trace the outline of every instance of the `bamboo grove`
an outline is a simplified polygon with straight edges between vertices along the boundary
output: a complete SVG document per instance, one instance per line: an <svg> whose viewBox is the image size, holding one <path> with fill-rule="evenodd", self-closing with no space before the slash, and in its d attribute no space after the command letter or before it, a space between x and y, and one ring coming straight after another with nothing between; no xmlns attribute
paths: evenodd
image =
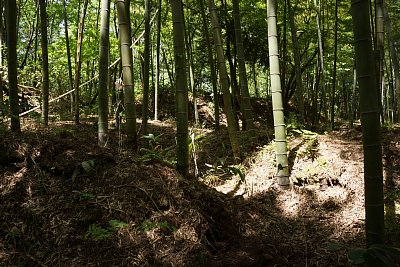
<svg viewBox="0 0 400 267"><path fill-rule="evenodd" d="M148 134L147 122L151 118L162 119L158 108L165 94L175 94L177 157L177 169L184 175L189 175L189 125L199 125L197 96L211 97L214 111L214 128L219 131L221 123L227 125L234 161L241 162L242 156L238 136L240 132L257 130L251 100L260 98L273 101L273 122L266 121L275 127L276 161L278 184L287 188L289 181L285 120L317 128L323 124L333 130L340 122L352 124L361 118L364 132L366 189L373 193L366 195L367 217L372 223L366 225L370 243L382 243L382 170L379 133L380 125L398 122L400 109L400 75L396 44L400 38L396 17L399 3L387 0L317 1L211 0L132 1L128 0L72 0L8 1L0 0L0 79L0 106L4 124L10 122L11 131L20 132L20 115L34 116L30 110L41 110L41 123L47 127L50 115L58 114L61 119L72 119L78 125L82 115L98 114L98 141L101 146L107 145L109 119L113 117L124 130L129 146L134 149L148 145L139 137ZM138 115L135 107L140 103L142 108ZM136 118L141 118L141 127L137 126ZM371 42L360 42L366 38Z"/></svg>

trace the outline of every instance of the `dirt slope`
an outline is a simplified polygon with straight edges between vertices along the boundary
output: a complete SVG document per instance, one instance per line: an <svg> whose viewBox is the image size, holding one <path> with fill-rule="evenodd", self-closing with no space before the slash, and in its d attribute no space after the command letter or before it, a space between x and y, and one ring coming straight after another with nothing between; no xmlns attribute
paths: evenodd
<svg viewBox="0 0 400 267"><path fill-rule="evenodd" d="M109 142L109 148L96 147L96 126L89 122L77 129L70 124L54 125L51 131L27 131L17 136L4 131L0 136L0 206L2 219L0 223L0 265L5 266L240 266L343 266L347 264L346 251L333 252L326 249L326 244L333 242L354 246L364 246L363 172L360 131L343 128L328 135L292 136L290 140L292 177L296 184L291 190L280 191L274 182L273 150L270 144L271 130L260 130L255 136L241 135L246 159L240 167L245 176L245 183L229 171L229 143L226 132L218 133L199 129L194 132L198 137L197 164L201 175L199 179L185 180L171 168L174 155L174 126L166 123L151 124L150 130L157 139L148 149L135 154L124 147L117 131L113 132ZM399 130L385 131L385 166L391 177L390 192L397 192L399 176ZM388 240L396 240L399 236L398 228L392 227ZM326 190L320 190L320 182L325 178L327 182ZM386 202L398 202L396 193ZM395 211L391 222L396 222L398 215Z"/></svg>

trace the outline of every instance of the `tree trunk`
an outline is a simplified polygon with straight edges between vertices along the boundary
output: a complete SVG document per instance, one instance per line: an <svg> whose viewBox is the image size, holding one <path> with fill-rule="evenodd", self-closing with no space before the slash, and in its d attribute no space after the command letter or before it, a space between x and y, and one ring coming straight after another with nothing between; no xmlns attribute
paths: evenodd
<svg viewBox="0 0 400 267"><path fill-rule="evenodd" d="M7 35L7 56L9 87L9 100L11 123L11 132L20 132L19 105L18 93L17 78L17 52L16 48L17 42L17 15L16 0L9 0L5 2Z"/></svg>
<svg viewBox="0 0 400 267"><path fill-rule="evenodd" d="M355 100L356 96L355 98L357 83L357 75L356 68L354 68L353 75L353 82L352 91L350 99L350 128L353 128L353 124L355 119Z"/></svg>
<svg viewBox="0 0 400 267"><path fill-rule="evenodd" d="M377 76L376 81L378 85L378 90L379 104L382 124L385 120L385 116L383 111L382 94L384 81L383 80L383 73L384 67L383 69L384 51L384 23L383 4L383 0L375 0L375 7L376 39L376 69L377 67L376 74Z"/></svg>
<svg viewBox="0 0 400 267"><path fill-rule="evenodd" d="M283 22L282 20L283 25L283 29L282 40L283 44L282 53L282 58L280 59L282 63L281 66L281 76L282 94L284 106L287 104L286 101L285 97L287 89L286 86L286 82L287 62L288 64L287 55L287 5L287 0L284 0L283 5L284 5L283 12Z"/></svg>
<svg viewBox="0 0 400 267"><path fill-rule="evenodd" d="M187 55L189 66L189 75L190 91L192 92L193 102L194 115L195 121L195 125L198 126L199 124L199 117L197 101L197 91L195 87L194 68L193 62L192 45L192 40L191 40L189 31L185 25L185 33L186 39L185 37L187 51Z"/></svg>
<svg viewBox="0 0 400 267"><path fill-rule="evenodd" d="M237 56L239 68L239 74L240 82L241 94L243 117L243 129L250 130L254 128L252 106L251 108L250 96L248 88L248 83L245 62L244 53L244 49L241 31L240 15L239 4L239 0L232 0L233 8L233 14L235 30L235 34L237 51Z"/></svg>
<svg viewBox="0 0 400 267"><path fill-rule="evenodd" d="M0 0L0 116L4 116L6 112L5 111L4 99L3 90L3 79L2 75L3 71L3 42L4 38L3 29L3 17L4 19L3 12L3 0Z"/></svg>
<svg viewBox="0 0 400 267"><path fill-rule="evenodd" d="M98 101L98 142L99 146L105 146L107 142L108 132L108 103L109 81L109 56L110 52L109 47L109 31L110 9L110 0L101 0L101 20L100 33L99 56L99 66Z"/></svg>
<svg viewBox="0 0 400 267"><path fill-rule="evenodd" d="M36 75L37 71L37 67L38 49L38 45L39 27L36 27L35 34L34 54L34 69L33 71ZM33 78L32 79L32 86L35 87L37 86L37 81L35 77ZM36 17L36 25L39 25L39 21L40 15L38 11ZM38 7L39 9L39 6Z"/></svg>
<svg viewBox="0 0 400 267"><path fill-rule="evenodd" d="M151 0L145 0L145 23L144 28L145 26L144 41L144 58L143 81L143 89L142 112L142 127L141 129L142 135L147 135L148 129L148 113L149 93L149 89L150 59L150 18ZM145 147L148 139L143 139Z"/></svg>
<svg viewBox="0 0 400 267"><path fill-rule="evenodd" d="M128 136L128 142L132 144L135 149L137 147L136 116L135 98L133 82L132 54L131 45L131 35L129 26L130 22L127 18L126 5L125 1L116 0L116 6L118 14L118 18L119 32L121 61L123 76L124 97L124 101L126 118L126 132Z"/></svg>
<svg viewBox="0 0 400 267"><path fill-rule="evenodd" d="M162 57L164 61L165 66L167 71L171 87L172 86L174 85L174 73L171 71L169 62L168 62L166 54L165 49L162 49L163 57Z"/></svg>
<svg viewBox="0 0 400 267"><path fill-rule="evenodd" d="M291 5L290 0L287 0L287 2L289 13L289 18L293 47L295 66L294 65L295 70L296 84L296 101L298 106L299 114L299 121L302 125L304 122L305 115L304 112L304 107L303 88L303 84L301 74L301 63L299 47L297 37L297 32L294 21L294 13Z"/></svg>
<svg viewBox="0 0 400 267"><path fill-rule="evenodd" d="M354 41L355 45L355 55L358 81L360 88L360 107L361 121L363 136L364 160L365 209L366 213L365 223L367 246L374 244L384 243L384 214L383 191L382 156L381 138L380 134L379 107L377 91L377 84L375 80L374 69L374 61L371 38L371 31L369 25L369 13L368 0L352 0L351 9L353 20Z"/></svg>
<svg viewBox="0 0 400 267"><path fill-rule="evenodd" d="M158 120L158 96L160 88L160 80L159 82L160 76L160 51L161 37L161 33L162 5L162 1L158 0L158 6L157 23L157 27L156 48L156 74L155 81L154 102L154 120Z"/></svg>
<svg viewBox="0 0 400 267"><path fill-rule="evenodd" d="M389 119L392 124L395 123L395 118L394 111L395 113L394 93L394 86L395 86L394 82L393 71L393 67L391 59L392 57L391 53L389 48L388 54L389 58L388 63L385 59L385 66L388 79L388 88L389 86L388 95L388 115Z"/></svg>
<svg viewBox="0 0 400 267"><path fill-rule="evenodd" d="M78 29L77 42L77 50L75 64L75 75L74 79L75 99L75 124L79 124L80 104L80 80L81 58L81 53L83 37L84 23L87 8L88 4L88 0L84 0L84 6L82 11Z"/></svg>
<svg viewBox="0 0 400 267"><path fill-rule="evenodd" d="M190 31L188 26L189 24L184 21L185 34L184 39L185 39L186 53L188 64L189 71L188 72L189 78L188 76L189 86L189 91L192 92L193 105L194 115L195 125L198 126L199 124L199 117L197 105L197 92L195 88L194 68L193 64L192 45L192 41L190 35ZM184 15L184 11L182 10L182 11Z"/></svg>
<svg viewBox="0 0 400 267"><path fill-rule="evenodd" d="M219 122L220 118L219 113L219 102L218 100L219 96L217 84L216 70L215 69L213 53L212 51L211 42L208 29L208 21L206 16L204 4L203 0L198 0L200 8L202 19L203 33L206 41L207 49L208 59L211 75L211 79L213 91L214 110L215 122L215 130L218 131L219 129Z"/></svg>
<svg viewBox="0 0 400 267"><path fill-rule="evenodd" d="M335 16L334 37L334 60L332 88L330 106L331 107L330 118L331 130L334 130L334 125L335 121L334 120L335 102L335 98L337 74L337 49L338 43L337 45L338 39L338 1L336 0L335 3Z"/></svg>
<svg viewBox="0 0 400 267"><path fill-rule="evenodd" d="M376 47L376 43L375 26L376 26L374 20L374 12L373 5L374 1L369 1L369 9L370 17L369 19L370 27L372 34L371 38L372 38L373 48L375 51Z"/></svg>
<svg viewBox="0 0 400 267"><path fill-rule="evenodd" d="M176 94L177 130L177 169L182 175L187 176L189 172L189 148L188 144L189 140L188 125L188 93L186 72L187 72L185 49L185 42L184 38L185 32L182 4L182 0L170 0L172 12L173 28L173 32L174 54L176 74L175 84L176 88Z"/></svg>
<svg viewBox="0 0 400 267"><path fill-rule="evenodd" d="M252 70L254 86L255 94L256 98L259 98L260 97L258 85L257 80L256 64L254 61L252 64Z"/></svg>
<svg viewBox="0 0 400 267"><path fill-rule="evenodd" d="M314 73L312 91L312 98L311 117L311 122L314 127L317 123L318 111L318 88L320 74L319 76L319 69L318 60L317 58L317 62L314 67Z"/></svg>
<svg viewBox="0 0 400 267"><path fill-rule="evenodd" d="M235 122L235 129L240 130L239 126L240 108L240 94L237 77L236 66L236 50L234 44L234 54L232 57L231 50L231 38L233 38L233 21L229 24L227 19L225 24L229 25L227 30L226 37L226 58L228 62L230 73L230 83L232 99L232 106Z"/></svg>
<svg viewBox="0 0 400 267"><path fill-rule="evenodd" d="M235 162L240 162L241 159L240 150L235 124L235 120L232 105L231 99L231 95L229 91L229 80L225 63L224 55L222 45L221 30L219 24L215 5L213 0L209 0L209 7L213 29L214 35L214 41L215 47L217 54L217 62L219 70L220 82L222 87L223 95L224 108L227 119L228 129L232 150Z"/></svg>
<svg viewBox="0 0 400 267"><path fill-rule="evenodd" d="M395 116L395 122L398 122L400 117L400 71L398 58L397 56L395 44L392 32L390 19L388 14L386 5L383 5L383 9L386 27L388 37L390 52L391 57L391 61L393 68L394 77L395 83L395 89L397 96L398 101L397 102L397 112L394 112Z"/></svg>
<svg viewBox="0 0 400 267"><path fill-rule="evenodd" d="M344 115L343 116L347 121L349 118L349 92L348 88L346 84L346 80L345 75L342 75L341 80L342 88L341 92L343 96L343 111L342 111Z"/></svg>
<svg viewBox="0 0 400 267"><path fill-rule="evenodd" d="M268 37L269 57L270 65L271 87L273 111L275 135L275 143L277 174L276 174L279 186L283 188L288 188L290 183L289 178L289 172L286 137L286 128L284 120L284 112L283 108L281 84L280 75L278 43L277 34L277 17L275 0L267 0Z"/></svg>
<svg viewBox="0 0 400 267"><path fill-rule="evenodd" d="M326 115L325 100L325 93L326 95L325 88L325 76L323 48L323 44L321 31L320 22L319 8L317 4L316 0L314 0L314 4L316 11L316 15L317 29L318 37L319 57L321 76L321 96L320 109L319 114L321 114L322 110Z"/></svg>
<svg viewBox="0 0 400 267"><path fill-rule="evenodd" d="M41 29L41 39L42 61L42 91L41 95L42 99L42 113L41 115L42 123L46 128L48 125L48 117L49 109L48 111L49 101L49 73L48 56L47 25L47 21L46 4L45 0L39 0L40 9Z"/></svg>
<svg viewBox="0 0 400 267"><path fill-rule="evenodd" d="M70 51L69 37L68 30L68 20L67 15L66 4L65 0L63 0L63 9L64 23L64 27L66 46L67 53L68 67L68 74L69 86L69 90L73 90L73 82L72 67ZM71 106L71 114L73 113L74 107L74 94L72 91L70 96Z"/></svg>
<svg viewBox="0 0 400 267"><path fill-rule="evenodd" d="M388 118L389 120L390 121L388 109L389 108L388 101L388 91L387 86L385 81L385 77L382 77L382 82L381 87L382 85L381 96L382 108L381 115L384 119L386 122ZM385 64L385 61L383 61L383 64Z"/></svg>
<svg viewBox="0 0 400 267"><path fill-rule="evenodd" d="M38 3L36 10L37 11L36 18L36 26L35 28L35 23L32 23L32 27L30 31L29 37L27 41L27 44L25 45L26 49L24 54L23 59L19 66L19 69L22 70L25 68L27 61L29 54L30 56L30 51L32 44L33 40L37 38L37 33L38 23L40 15L39 9L39 5Z"/></svg>

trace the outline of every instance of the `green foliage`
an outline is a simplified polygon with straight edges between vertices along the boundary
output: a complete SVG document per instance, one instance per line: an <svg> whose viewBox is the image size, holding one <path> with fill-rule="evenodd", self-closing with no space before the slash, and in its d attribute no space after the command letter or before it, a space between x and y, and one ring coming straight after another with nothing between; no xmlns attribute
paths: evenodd
<svg viewBox="0 0 400 267"><path fill-rule="evenodd" d="M218 162L217 162L213 164L211 164L205 163L206 166L209 167L211 172L217 172L223 170L223 166L225 165L226 158L218 158Z"/></svg>
<svg viewBox="0 0 400 267"><path fill-rule="evenodd" d="M140 138L148 140L148 147L150 148L145 148L141 147L139 151L141 155L140 160L145 163L154 161L155 160L163 160L162 151L161 144L160 146L159 140L162 135L162 134L155 136L155 135L151 133Z"/></svg>
<svg viewBox="0 0 400 267"><path fill-rule="evenodd" d="M88 237L90 237L97 241L100 241L106 239L112 235L112 232L108 229L103 228L100 226L95 225L97 224L91 224L86 235Z"/></svg>
<svg viewBox="0 0 400 267"><path fill-rule="evenodd" d="M81 165L85 172L89 173L90 172L94 170L95 162L95 160L93 159L91 160L85 161L81 163Z"/></svg>
<svg viewBox="0 0 400 267"><path fill-rule="evenodd" d="M240 183L246 183L245 176L245 170L243 166L241 165L226 165L226 158L219 158L218 161L220 162L212 164L205 163L206 166L210 168L208 171L214 175L221 176L225 176L223 175L230 174L235 176L238 175L240 179Z"/></svg>
<svg viewBox="0 0 400 267"><path fill-rule="evenodd" d="M155 161L162 161L170 165L174 165L175 163L174 154L173 156L172 150L173 146L164 149L161 145L160 140L160 139L163 134L157 135L151 133L140 138L148 140L148 148L143 148L145 147L140 148L139 153L140 155L139 160L143 162L144 163L151 163Z"/></svg>
<svg viewBox="0 0 400 267"><path fill-rule="evenodd" d="M240 178L240 182L242 183L246 183L245 177L244 170L243 166L239 165L230 165L232 166L228 166L228 170L229 170L231 174L236 175L238 175Z"/></svg>
<svg viewBox="0 0 400 267"><path fill-rule="evenodd" d="M395 201L400 199L400 188L398 188L387 192L386 195L386 200L389 201Z"/></svg>
<svg viewBox="0 0 400 267"><path fill-rule="evenodd" d="M199 150L199 146L198 141L200 141L203 137L204 139L204 134L198 134L196 133L196 129L192 128L190 131L189 146L189 153L194 153L192 152L197 151Z"/></svg>
<svg viewBox="0 0 400 267"><path fill-rule="evenodd" d="M368 266L393 267L398 266L398 262L400 262L400 248L395 247L387 245L383 245L379 244L372 245L368 248L355 248L347 246L343 244L335 243L328 243L325 248L332 251L337 251L345 249L348 250L348 260L350 264L365 264Z"/></svg>
<svg viewBox="0 0 400 267"><path fill-rule="evenodd" d="M90 174L94 172L95 170L95 161L94 159L90 159L92 160L82 161L80 165L76 167L71 177L72 180L74 181L79 175L83 173ZM83 171L81 169L82 167Z"/></svg>
<svg viewBox="0 0 400 267"><path fill-rule="evenodd" d="M316 137L307 140L306 138L304 142L304 144L301 148L297 153L297 156L309 158L313 160L317 158L319 155L318 150L319 152L318 141L317 137Z"/></svg>
<svg viewBox="0 0 400 267"><path fill-rule="evenodd" d="M108 228L115 231L117 230L128 226L128 224L124 222L117 220L110 220L109 223L110 227Z"/></svg>
<svg viewBox="0 0 400 267"><path fill-rule="evenodd" d="M83 200L90 200L94 198L94 195L92 193L86 192L81 192L80 195L80 199Z"/></svg>
<svg viewBox="0 0 400 267"><path fill-rule="evenodd" d="M157 228L164 230L175 231L175 227L171 226L170 225L168 221L157 222L153 222L148 220L144 220L138 228L139 231L143 232L147 232Z"/></svg>
<svg viewBox="0 0 400 267"><path fill-rule="evenodd" d="M86 235L86 237L89 237L97 241L99 241L104 240L108 238L118 230L122 228L126 227L129 225L127 223L116 220L110 220L109 223L109 227L105 228L96 224L95 223L90 225Z"/></svg>
<svg viewBox="0 0 400 267"><path fill-rule="evenodd" d="M148 144L151 150L155 150L156 149L160 146L160 142L159 141L161 137L164 134L156 135L155 135L151 133L148 134L143 136L140 138L148 140Z"/></svg>
<svg viewBox="0 0 400 267"><path fill-rule="evenodd" d="M304 139L302 143L303 145L299 150L296 155L300 157L305 157L309 158L314 159L318 156L318 133L305 129L303 124L298 123L296 114L290 113L287 124L287 132L288 136L300 136Z"/></svg>
<svg viewBox="0 0 400 267"><path fill-rule="evenodd" d="M289 112L289 116L287 119L286 125L287 135L290 136L291 134L292 133L298 131L303 128L304 128L304 124L303 126L300 122L299 124L297 116L295 113L291 112L290 114Z"/></svg>
<svg viewBox="0 0 400 267"><path fill-rule="evenodd" d="M203 253L199 253L197 256L197 261L199 265L199 266L204 267L206 266L206 259L204 254Z"/></svg>

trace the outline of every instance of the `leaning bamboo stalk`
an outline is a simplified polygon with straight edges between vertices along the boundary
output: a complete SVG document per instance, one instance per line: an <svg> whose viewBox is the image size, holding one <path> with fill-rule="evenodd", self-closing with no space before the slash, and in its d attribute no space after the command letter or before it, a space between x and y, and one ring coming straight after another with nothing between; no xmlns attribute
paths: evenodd
<svg viewBox="0 0 400 267"><path fill-rule="evenodd" d="M49 104L75 91L75 89L72 89L61 95L53 99L49 100ZM30 113L39 109L40 109L40 105L35 107L27 111L23 112L19 114L20 117ZM40 89L33 87L18 84L18 87L25 89L34 90L39 93ZM95 75L93 78L79 85L79 88L84 86L88 84L99 77L99 75ZM136 39L133 43L132 42L131 48L138 43L138 42L144 34L144 30ZM121 59L122 58L119 58L113 62L108 68L109 70L113 67L117 64L118 64ZM8 80L1 80L4 82L8 84ZM154 19L155 17L154 15L151 21L151 23ZM5 120L3 121L8 121L9 119Z"/></svg>

